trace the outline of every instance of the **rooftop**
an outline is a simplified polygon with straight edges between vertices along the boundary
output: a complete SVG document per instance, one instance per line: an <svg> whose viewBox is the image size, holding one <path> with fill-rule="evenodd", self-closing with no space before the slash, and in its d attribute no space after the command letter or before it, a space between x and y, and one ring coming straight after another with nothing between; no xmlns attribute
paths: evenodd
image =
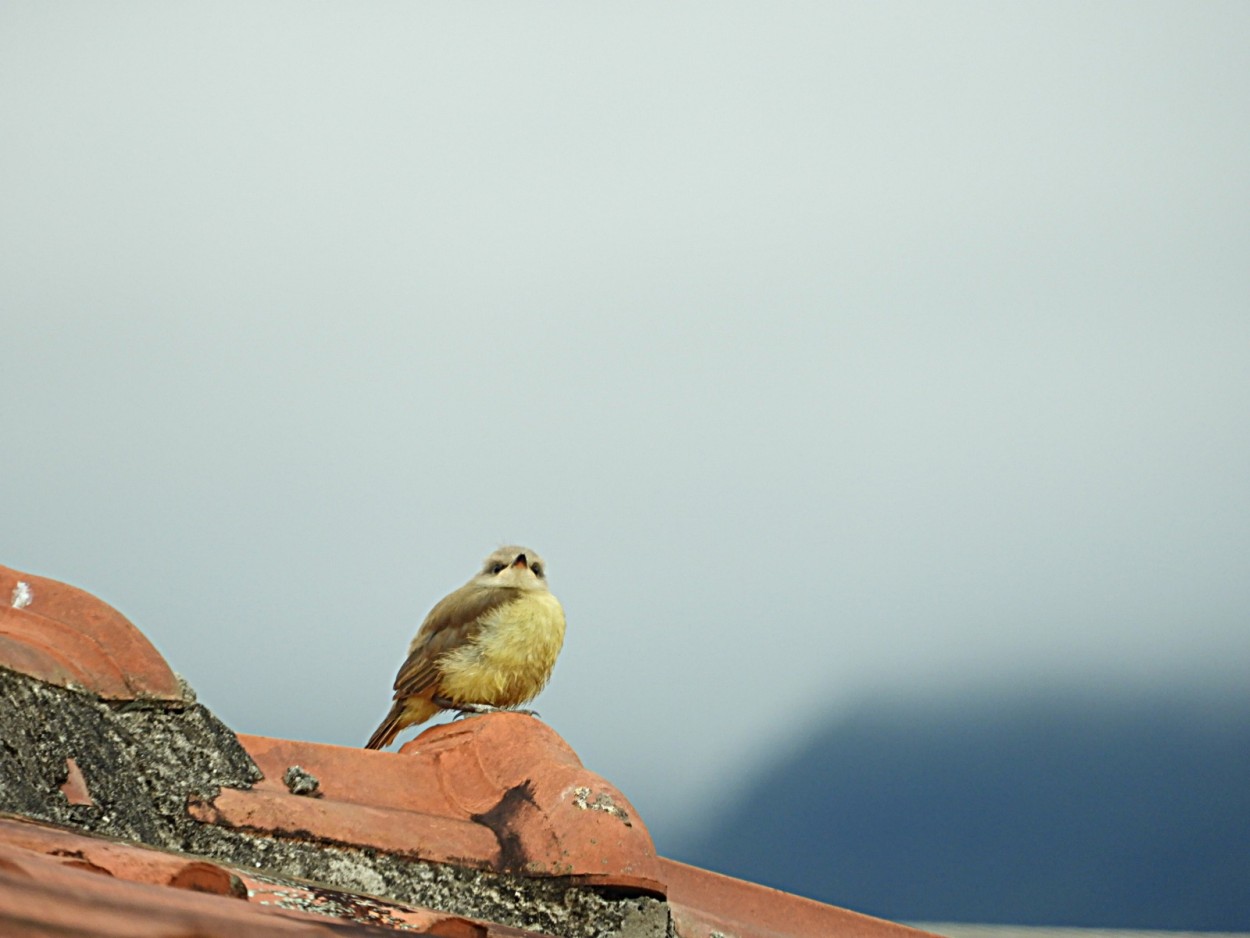
<svg viewBox="0 0 1250 938"><path fill-rule="evenodd" d="M201 704L140 631L115 610L89 594L60 582L0 568L0 687L0 932L17 937L73 932L110 936L169 935L172 929L198 935L381 935L402 931L445 936L590 935L769 938L792 936L908 936L923 932L658 857L644 822L623 794L590 770L549 726L524 714L490 714L430 728L393 753L233 733Z"/></svg>

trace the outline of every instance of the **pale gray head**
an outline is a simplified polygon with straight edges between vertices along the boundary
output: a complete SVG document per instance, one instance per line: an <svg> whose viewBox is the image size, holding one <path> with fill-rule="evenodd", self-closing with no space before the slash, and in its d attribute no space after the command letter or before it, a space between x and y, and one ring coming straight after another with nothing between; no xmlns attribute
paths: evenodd
<svg viewBox="0 0 1250 938"><path fill-rule="evenodd" d="M479 574L474 578L474 582L483 585L517 588L531 590L547 590L546 575L546 565L541 556L531 549L516 544L499 548L487 557Z"/></svg>

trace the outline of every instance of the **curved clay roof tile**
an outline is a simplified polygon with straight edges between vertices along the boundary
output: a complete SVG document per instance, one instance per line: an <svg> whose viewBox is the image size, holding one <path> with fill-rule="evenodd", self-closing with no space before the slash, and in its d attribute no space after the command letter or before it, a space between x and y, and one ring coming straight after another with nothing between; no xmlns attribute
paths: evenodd
<svg viewBox="0 0 1250 938"><path fill-rule="evenodd" d="M157 650L138 629L115 609L83 590L50 579L34 576L0 566L0 666L60 686L82 689L110 700L152 699L179 700L183 696L177 678Z"/></svg>

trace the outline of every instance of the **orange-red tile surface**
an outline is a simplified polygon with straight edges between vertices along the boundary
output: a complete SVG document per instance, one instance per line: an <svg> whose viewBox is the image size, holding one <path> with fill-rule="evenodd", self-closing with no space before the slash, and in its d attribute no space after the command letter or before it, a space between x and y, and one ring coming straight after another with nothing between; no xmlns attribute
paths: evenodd
<svg viewBox="0 0 1250 938"><path fill-rule="evenodd" d="M712 934L732 935L736 938L792 938L826 936L833 938L920 938L929 933L669 860L661 859L661 865L669 890L669 900L676 929L680 938L709 938Z"/></svg>
<svg viewBox="0 0 1250 938"><path fill-rule="evenodd" d="M70 805L92 805L94 801L89 792L82 772L75 759L71 757L66 760L66 781L60 786L60 790Z"/></svg>
<svg viewBox="0 0 1250 938"><path fill-rule="evenodd" d="M664 895L651 836L625 797L603 779L584 768L567 744L546 724L528 715L502 712L433 727L395 753L240 735L240 740L266 776L250 791L224 789L212 803L192 806L193 816L202 821L283 834L306 831L325 841L371 846L391 853L497 871L572 878L582 884L605 885ZM316 795L291 795L283 779L293 765L319 779Z"/></svg>
<svg viewBox="0 0 1250 938"><path fill-rule="evenodd" d="M115 609L84 591L53 580L22 573L0 565L0 665L62 687L76 686L111 700L145 698L176 700L182 696L177 678L161 656L142 633Z"/></svg>
<svg viewBox="0 0 1250 938"><path fill-rule="evenodd" d="M454 938L519 938L534 933L368 897L351 896L349 902L336 901L343 895L314 885L278 884L253 878L247 871L116 841L0 817L0 934L8 938L69 934L124 938L167 938L172 935L194 935L198 938L284 938L288 936L356 936L396 934L396 930ZM335 914L318 914L310 909L331 909Z"/></svg>

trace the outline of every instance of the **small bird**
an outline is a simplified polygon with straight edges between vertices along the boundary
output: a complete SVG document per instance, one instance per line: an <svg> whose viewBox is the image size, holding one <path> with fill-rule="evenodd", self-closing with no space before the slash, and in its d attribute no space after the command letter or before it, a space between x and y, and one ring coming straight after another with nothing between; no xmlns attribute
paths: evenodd
<svg viewBox="0 0 1250 938"><path fill-rule="evenodd" d="M394 682L394 702L389 713L365 745L376 750L389 745L403 728L424 722L443 709L467 713L486 713L520 706L535 697L546 685L565 637L565 617L561 605L547 587L545 563L536 552L521 546L505 546L488 555L480 572L463 586L443 598L431 609L409 646L408 655Z"/></svg>

